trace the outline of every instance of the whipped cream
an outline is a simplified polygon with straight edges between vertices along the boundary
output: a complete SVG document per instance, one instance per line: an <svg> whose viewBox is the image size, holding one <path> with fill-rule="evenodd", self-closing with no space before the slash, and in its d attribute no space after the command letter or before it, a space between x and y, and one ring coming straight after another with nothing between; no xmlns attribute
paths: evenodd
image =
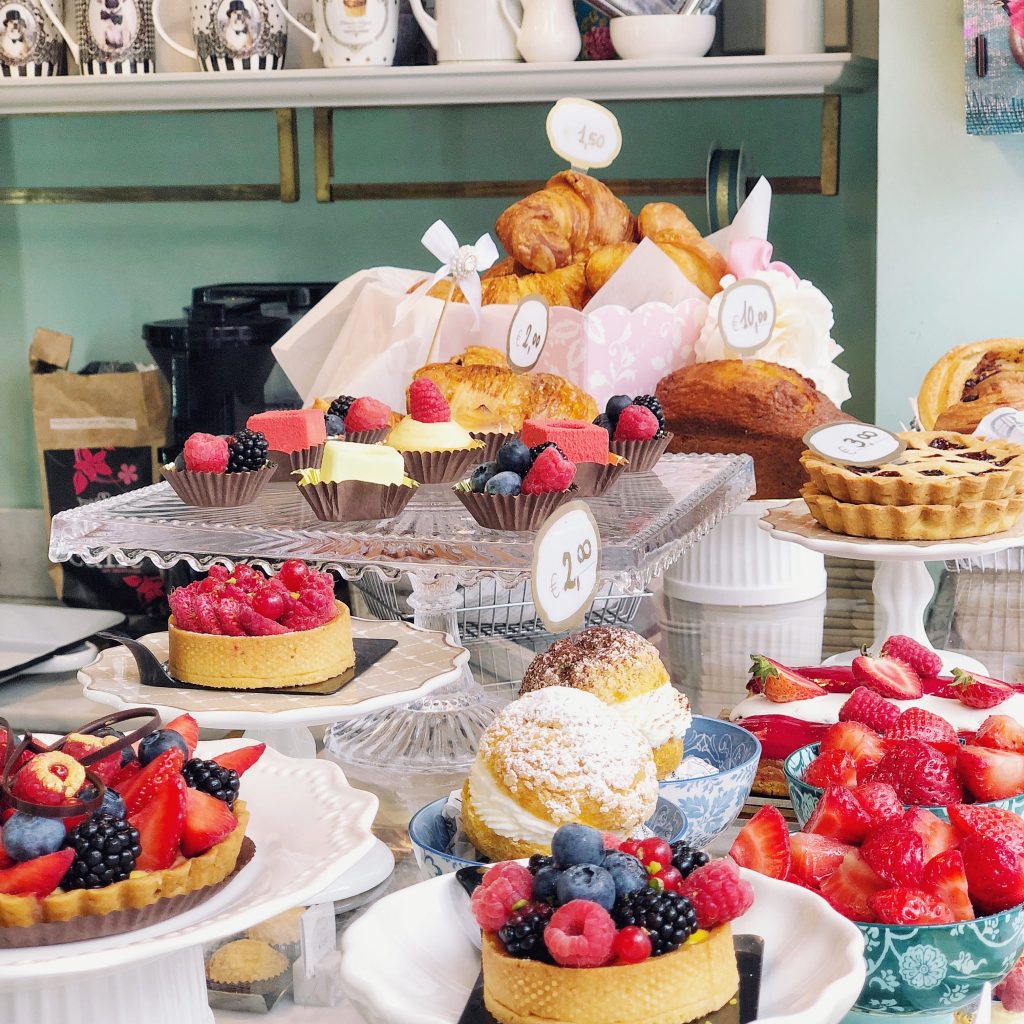
<svg viewBox="0 0 1024 1024"><path fill-rule="evenodd" d="M755 354L757 358L789 367L814 382L817 388L838 406L851 397L847 373L833 363L843 350L830 335L834 324L833 307L824 294L809 281L795 281L783 272L776 270L760 270L748 275L770 286L776 305L776 325L770 341ZM697 362L705 362L733 357L718 325L723 292L711 298L706 319L695 347ZM737 280L733 275L727 275L721 283L724 290Z"/></svg>
<svg viewBox="0 0 1024 1024"><path fill-rule="evenodd" d="M780 704L773 702L763 695L755 695L741 701L730 713L730 720L737 721L753 717L778 715L809 723L834 724L839 721L839 711L850 695L846 694L829 694ZM959 732L975 732L990 715L1004 714L1024 722L1024 694L1015 694L999 705L989 709L975 709L962 704L958 701L933 695L925 695L918 699L889 701L901 711L914 707L922 708L945 719Z"/></svg>
<svg viewBox="0 0 1024 1024"><path fill-rule="evenodd" d="M558 826L553 822L536 816L521 806L500 787L486 766L478 760L472 767L469 777L469 790L473 806L479 819L492 831L501 836L516 840L548 846Z"/></svg>
<svg viewBox="0 0 1024 1024"><path fill-rule="evenodd" d="M637 697L611 705L641 734L653 748L659 747L671 739L683 737L692 722L692 716L687 698L669 683L665 684Z"/></svg>

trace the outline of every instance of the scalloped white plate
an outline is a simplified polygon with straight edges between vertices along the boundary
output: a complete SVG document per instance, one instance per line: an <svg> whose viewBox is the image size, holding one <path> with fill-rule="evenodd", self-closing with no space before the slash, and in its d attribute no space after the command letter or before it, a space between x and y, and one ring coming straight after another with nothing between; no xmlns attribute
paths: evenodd
<svg viewBox="0 0 1024 1024"><path fill-rule="evenodd" d="M453 875L444 875L383 897L350 926L342 937L342 972L348 994L369 1024L456 1024L480 970L480 957L459 921L471 924L469 901ZM744 870L743 875L755 886L755 906L733 924L734 932L759 934L766 940L759 1020L763 1024L838 1024L852 1005L866 980L862 935L856 926L833 911L822 898L807 890Z"/></svg>

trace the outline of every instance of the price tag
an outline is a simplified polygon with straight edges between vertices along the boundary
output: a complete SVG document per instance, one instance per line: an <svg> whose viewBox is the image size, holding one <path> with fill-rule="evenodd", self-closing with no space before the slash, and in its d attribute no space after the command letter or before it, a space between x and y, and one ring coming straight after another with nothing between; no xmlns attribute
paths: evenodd
<svg viewBox="0 0 1024 1024"><path fill-rule="evenodd" d="M808 431L803 440L810 449L822 458L840 464L861 467L870 467L888 463L899 462L907 446L905 441L884 428L855 421L828 424Z"/></svg>
<svg viewBox="0 0 1024 1024"><path fill-rule="evenodd" d="M985 416L979 423L974 432L974 436L992 439L1001 439L1019 443L1024 439L1024 413L1011 407L1002 407Z"/></svg>
<svg viewBox="0 0 1024 1024"><path fill-rule="evenodd" d="M546 128L550 144L556 154L566 160L575 168L582 170L607 167L615 160L621 150L622 142L621 130L615 115L601 105L588 100L576 98L563 98L552 108L547 117Z"/></svg>
<svg viewBox="0 0 1024 1024"><path fill-rule="evenodd" d="M549 322L549 304L542 296L530 295L521 300L513 316L507 338L507 354L509 365L515 373L522 373L531 370L538 362L547 339Z"/></svg>
<svg viewBox="0 0 1024 1024"><path fill-rule="evenodd" d="M316 967L324 958L336 948L336 925L333 903L320 903L309 907L300 919L300 945L306 978L314 977Z"/></svg>
<svg viewBox="0 0 1024 1024"><path fill-rule="evenodd" d="M588 505L581 501L573 501L561 507L544 523L535 540L531 581L534 604L548 632L558 633L581 626L598 590L598 569L600 562L600 536L596 522Z"/></svg>
<svg viewBox="0 0 1024 1024"><path fill-rule="evenodd" d="M719 312L719 328L726 343L730 348L744 354L750 354L761 348L770 341L776 325L776 305L771 289L762 281L747 278L738 280L726 289L722 296Z"/></svg>

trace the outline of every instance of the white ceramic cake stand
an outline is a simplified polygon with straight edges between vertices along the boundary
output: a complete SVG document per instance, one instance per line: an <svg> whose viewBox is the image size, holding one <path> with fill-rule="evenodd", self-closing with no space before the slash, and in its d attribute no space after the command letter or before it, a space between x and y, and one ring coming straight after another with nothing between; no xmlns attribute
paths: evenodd
<svg viewBox="0 0 1024 1024"><path fill-rule="evenodd" d="M935 585L927 566L927 562L940 562L995 553L1024 545L1024 522L1019 522L1012 530L988 537L957 540L923 542L878 540L837 535L821 526L812 518L802 498L768 512L758 523L776 540L797 544L833 557L877 562L873 588L876 606L876 636L870 650L876 655L885 638L897 634L909 636L939 655L946 673L956 667L987 675L986 667L976 660L962 654L935 649L925 633L925 614L935 592ZM825 663L836 665L849 664L860 652L855 650L832 656Z"/></svg>
<svg viewBox="0 0 1024 1024"><path fill-rule="evenodd" d="M377 810L377 797L350 787L339 768L331 762L290 759L269 749L243 779L242 793L251 813L248 834L257 847L254 859L218 894L188 913L135 932L78 943L0 951L0 1020L7 1024L141 1024L212 1024L214 1018L207 1001L202 944L227 937L291 908L311 902L341 871L359 864L374 845L370 827ZM199 756L210 757L239 745L237 740L199 744Z"/></svg>

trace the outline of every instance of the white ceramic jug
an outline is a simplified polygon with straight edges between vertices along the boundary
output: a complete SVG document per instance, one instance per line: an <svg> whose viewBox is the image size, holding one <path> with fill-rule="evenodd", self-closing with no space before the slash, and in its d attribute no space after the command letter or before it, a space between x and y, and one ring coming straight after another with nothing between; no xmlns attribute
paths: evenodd
<svg viewBox="0 0 1024 1024"><path fill-rule="evenodd" d="M519 58L515 38L505 21L510 17L504 10L504 0L436 0L435 17L431 17L424 8L421 0L410 0L411 10L431 46L435 49L439 63L517 62Z"/></svg>
<svg viewBox="0 0 1024 1024"><path fill-rule="evenodd" d="M508 0L500 0L502 12L516 34L517 48L526 62L570 62L576 60L581 50L581 38L572 0L521 0L524 14L521 23L516 21Z"/></svg>

